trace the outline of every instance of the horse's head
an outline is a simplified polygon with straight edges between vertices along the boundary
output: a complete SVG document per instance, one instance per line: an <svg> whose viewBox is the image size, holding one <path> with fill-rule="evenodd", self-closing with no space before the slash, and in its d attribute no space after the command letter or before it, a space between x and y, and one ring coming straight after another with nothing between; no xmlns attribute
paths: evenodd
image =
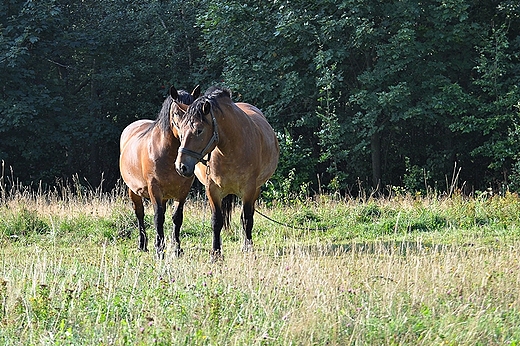
<svg viewBox="0 0 520 346"><path fill-rule="evenodd" d="M214 105L212 100L202 96L193 102L184 112L179 111L174 118L180 141L180 145L175 166L178 173L184 176L189 177L193 176L196 164L199 162L206 164L209 159L205 159L205 156L210 154L216 146L218 142L218 133L217 124L212 109Z"/></svg>
<svg viewBox="0 0 520 346"><path fill-rule="evenodd" d="M188 106L194 102L200 95L200 87L198 84L194 89L191 94L183 90L176 91L178 90L172 85L169 91L172 99L174 100L171 103L169 113L171 127L175 137L179 138L178 133L177 123L184 113L186 113Z"/></svg>

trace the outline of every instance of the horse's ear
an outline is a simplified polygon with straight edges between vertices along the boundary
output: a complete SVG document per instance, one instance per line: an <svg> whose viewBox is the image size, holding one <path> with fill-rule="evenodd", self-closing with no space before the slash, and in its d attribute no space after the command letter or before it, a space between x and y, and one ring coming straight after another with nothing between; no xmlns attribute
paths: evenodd
<svg viewBox="0 0 520 346"><path fill-rule="evenodd" d="M176 88L172 85L169 90L169 93L171 97L175 100L178 98L178 93Z"/></svg>
<svg viewBox="0 0 520 346"><path fill-rule="evenodd" d="M191 94L194 98L195 99L199 97L200 95L200 85L197 85L194 89Z"/></svg>
<svg viewBox="0 0 520 346"><path fill-rule="evenodd" d="M207 101L203 104L202 109L202 111L204 115L206 115L210 113L211 105L212 104L208 101Z"/></svg>

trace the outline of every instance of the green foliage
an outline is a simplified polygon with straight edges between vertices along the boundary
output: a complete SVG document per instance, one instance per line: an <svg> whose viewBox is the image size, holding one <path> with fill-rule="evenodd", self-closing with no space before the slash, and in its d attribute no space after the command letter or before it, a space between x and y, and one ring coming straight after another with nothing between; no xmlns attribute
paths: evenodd
<svg viewBox="0 0 520 346"><path fill-rule="evenodd" d="M99 185L102 174L108 185L113 185L119 177L117 165L119 135L124 126L139 118L154 118L170 85L186 89L194 87L189 71L199 55L195 41L199 32L193 29L194 4L157 1L72 2L57 0L38 1L10 1L1 13L0 76L8 88L3 88L0 106L0 158L13 168L19 178L26 183L42 181L52 185L56 178L70 178L74 173L86 178L94 185Z"/></svg>
<svg viewBox="0 0 520 346"><path fill-rule="evenodd" d="M482 157L484 164L493 171L510 173L518 159L518 153L520 148L517 131L518 126L520 93L518 86L520 81L515 72L520 68L520 62L518 54L519 44L518 39L511 40L511 36L515 34L510 27L515 17L510 17L498 26L493 22L485 29L490 33L477 45L478 55L477 63L474 69L477 75L473 83L480 96L479 101L476 105L476 111L461 118L459 123L454 124L454 129L480 137L481 141L471 151L473 156ZM516 20L520 16L516 14Z"/></svg>
<svg viewBox="0 0 520 346"><path fill-rule="evenodd" d="M50 226L39 216L37 212L22 206L20 210L12 211L4 211L3 216L0 220L0 236L4 237L8 237L15 240L19 239L21 237L28 237L40 234L47 234L50 230Z"/></svg>
<svg viewBox="0 0 520 346"><path fill-rule="evenodd" d="M407 191L411 193L419 193L426 194L429 189L428 183L431 177L431 173L424 168L422 168L416 165L411 165L409 158L405 158L405 167L406 171L403 177L403 184Z"/></svg>
<svg viewBox="0 0 520 346"><path fill-rule="evenodd" d="M455 163L461 168L460 181L478 190L492 188L515 189L516 166L519 160L519 92L520 9L518 3L508 0L475 2L470 0L374 2L361 0L275 2L269 1L136 1L120 0L107 2L52 0L33 1L11 0L0 4L0 77L4 83L0 100L0 157L24 184L40 182L51 185L76 173L94 185L114 186L118 178L118 138L125 125L139 118L154 118L170 85L188 89L200 83L204 89L213 84L225 84L233 90L233 100L251 103L261 108L278 135L281 146L280 164L269 188L284 198L321 191L353 195L370 186L399 186L411 191L438 187L444 183Z"/></svg>

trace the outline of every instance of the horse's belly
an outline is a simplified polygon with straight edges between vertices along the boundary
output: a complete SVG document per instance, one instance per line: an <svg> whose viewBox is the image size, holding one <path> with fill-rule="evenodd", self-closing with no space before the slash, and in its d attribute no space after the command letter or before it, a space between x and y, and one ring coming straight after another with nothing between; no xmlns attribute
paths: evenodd
<svg viewBox="0 0 520 346"><path fill-rule="evenodd" d="M131 190L136 194L140 196L145 198L149 198L148 188L146 180L143 179L142 174L135 174L137 173L130 170L125 170L124 167L121 167L121 172L122 178L125 183L129 188Z"/></svg>
<svg viewBox="0 0 520 346"><path fill-rule="evenodd" d="M139 151L135 141L129 141L122 149L120 160L120 170L121 176L126 185L136 194L142 197L149 198L146 179L143 177L141 163L137 154Z"/></svg>

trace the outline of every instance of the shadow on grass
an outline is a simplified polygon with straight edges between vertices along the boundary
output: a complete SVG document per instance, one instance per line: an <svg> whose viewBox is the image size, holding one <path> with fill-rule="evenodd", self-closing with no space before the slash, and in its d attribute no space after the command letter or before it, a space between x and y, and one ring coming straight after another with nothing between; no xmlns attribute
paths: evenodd
<svg viewBox="0 0 520 346"><path fill-rule="evenodd" d="M441 244L428 242L410 241L370 241L370 242L343 244L304 245L284 246L276 248L275 253L276 256L284 256L292 254L298 254L316 257L325 256L341 256L354 253L365 254L402 256L413 255L425 255L433 253L441 253L449 251L459 251L470 248L474 248L475 244L471 243L459 244Z"/></svg>

